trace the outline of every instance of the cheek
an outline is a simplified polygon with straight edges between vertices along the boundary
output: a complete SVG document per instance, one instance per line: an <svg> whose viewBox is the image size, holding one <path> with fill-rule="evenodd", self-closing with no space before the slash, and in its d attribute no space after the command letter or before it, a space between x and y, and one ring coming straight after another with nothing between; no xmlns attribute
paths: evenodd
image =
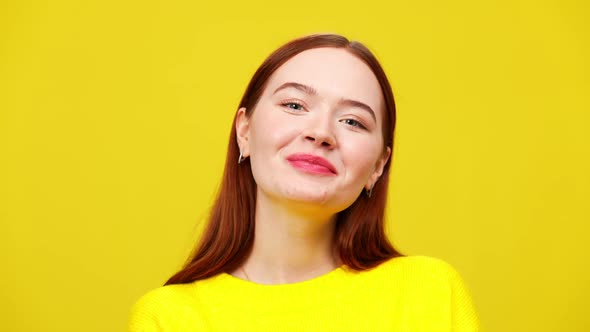
<svg viewBox="0 0 590 332"><path fill-rule="evenodd" d="M257 110L258 114L252 123L251 132L251 154L255 159L258 154L263 155L276 152L291 142L297 136L300 131L300 127L296 121L289 121L280 110L273 110L271 107L263 109Z"/></svg>
<svg viewBox="0 0 590 332"><path fill-rule="evenodd" d="M351 176L358 178L359 181L363 181L367 180L374 170L380 153L380 148L379 141L368 138L361 140L350 140L348 144L342 144L341 149L344 163L346 164Z"/></svg>

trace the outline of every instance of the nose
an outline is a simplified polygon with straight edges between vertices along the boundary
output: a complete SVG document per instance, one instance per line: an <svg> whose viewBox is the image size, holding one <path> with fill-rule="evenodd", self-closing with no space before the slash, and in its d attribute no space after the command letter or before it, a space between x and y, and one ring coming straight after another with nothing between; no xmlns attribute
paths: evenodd
<svg viewBox="0 0 590 332"><path fill-rule="evenodd" d="M304 138L308 141L319 147L332 148L336 147L336 139L333 132L328 120L324 120L316 119L307 129L304 133Z"/></svg>

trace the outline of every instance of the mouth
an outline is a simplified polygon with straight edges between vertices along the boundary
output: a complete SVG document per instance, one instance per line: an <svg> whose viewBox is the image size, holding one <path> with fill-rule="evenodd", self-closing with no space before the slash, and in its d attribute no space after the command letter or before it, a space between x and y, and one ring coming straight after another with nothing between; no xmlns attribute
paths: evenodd
<svg viewBox="0 0 590 332"><path fill-rule="evenodd" d="M285 159L295 168L308 173L326 175L336 175L338 174L334 166L330 162L323 158L319 156L308 154L301 153L297 153L289 156Z"/></svg>

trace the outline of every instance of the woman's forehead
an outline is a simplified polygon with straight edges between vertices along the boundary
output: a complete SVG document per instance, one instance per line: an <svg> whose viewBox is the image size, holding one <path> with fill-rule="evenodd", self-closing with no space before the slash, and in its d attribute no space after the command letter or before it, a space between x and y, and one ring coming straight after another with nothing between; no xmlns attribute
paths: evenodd
<svg viewBox="0 0 590 332"><path fill-rule="evenodd" d="M329 97L358 100L370 106L376 110L382 109L383 99L379 82L367 64L346 50L334 48L317 48L304 51L294 56L277 69L270 78L267 84L265 94L271 95L280 87L290 83L300 84L313 88L321 97Z"/></svg>

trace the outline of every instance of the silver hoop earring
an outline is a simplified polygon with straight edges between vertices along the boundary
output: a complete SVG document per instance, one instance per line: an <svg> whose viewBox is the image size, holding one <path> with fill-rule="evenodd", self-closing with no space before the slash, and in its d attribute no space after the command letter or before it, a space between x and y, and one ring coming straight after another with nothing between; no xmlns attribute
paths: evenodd
<svg viewBox="0 0 590 332"><path fill-rule="evenodd" d="M238 160L238 164L242 163L243 159L244 160L242 152L240 150L240 154Z"/></svg>
<svg viewBox="0 0 590 332"><path fill-rule="evenodd" d="M365 188L366 192L367 195L369 199L370 197L371 199L372 192L374 185L372 185L370 189L366 190Z"/></svg>

